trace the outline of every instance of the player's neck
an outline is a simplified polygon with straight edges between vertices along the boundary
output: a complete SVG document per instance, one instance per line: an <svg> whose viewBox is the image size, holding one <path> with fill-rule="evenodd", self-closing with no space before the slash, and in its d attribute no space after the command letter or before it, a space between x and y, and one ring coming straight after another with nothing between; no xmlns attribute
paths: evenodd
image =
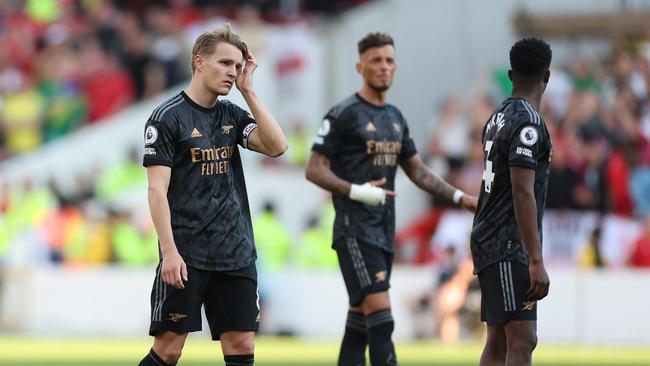
<svg viewBox="0 0 650 366"><path fill-rule="evenodd" d="M202 85L193 78L189 86L184 90L188 97L194 102L202 107L207 108L207 109L211 108L216 104L218 96L208 90Z"/></svg>
<svg viewBox="0 0 650 366"><path fill-rule="evenodd" d="M520 88L513 88L512 97L522 98L528 101L535 109L535 110L539 111L541 102L541 98L543 91L539 92L537 91Z"/></svg>
<svg viewBox="0 0 650 366"><path fill-rule="evenodd" d="M368 87L365 85L359 90L358 94L367 102L377 106L382 107L385 105L386 95L386 91L380 92Z"/></svg>

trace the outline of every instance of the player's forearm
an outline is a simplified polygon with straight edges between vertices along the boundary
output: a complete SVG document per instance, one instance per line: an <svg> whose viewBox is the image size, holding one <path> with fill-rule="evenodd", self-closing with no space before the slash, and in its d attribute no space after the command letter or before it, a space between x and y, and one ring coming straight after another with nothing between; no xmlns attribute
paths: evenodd
<svg viewBox="0 0 650 366"><path fill-rule="evenodd" d="M319 161L319 158L312 155L308 163L305 176L307 180L332 193L346 196L350 195L351 183L336 176L323 162Z"/></svg>
<svg viewBox="0 0 650 366"><path fill-rule="evenodd" d="M161 252L164 256L165 253L177 251L177 249L173 237L171 226L171 218L169 204L167 200L166 193L161 190L154 187L149 187L148 192L148 198L151 216L159 239Z"/></svg>
<svg viewBox="0 0 650 366"><path fill-rule="evenodd" d="M439 176L430 168L422 163L409 163L403 166L403 168L409 178L421 189L435 196L444 198L452 202L455 190L457 189L455 188Z"/></svg>
<svg viewBox="0 0 650 366"><path fill-rule="evenodd" d="M252 115L256 122L259 136L261 142L264 146L267 154L274 157L282 155L288 149L288 144L283 132L278 123L270 112L261 101L254 91L249 91L241 92L244 98L251 111Z"/></svg>
<svg viewBox="0 0 650 366"><path fill-rule="evenodd" d="M539 263L543 262L541 247L538 235L537 218L537 208L534 194L531 189L519 188L513 185L513 199L516 221L523 240L528 252L529 257L529 261Z"/></svg>

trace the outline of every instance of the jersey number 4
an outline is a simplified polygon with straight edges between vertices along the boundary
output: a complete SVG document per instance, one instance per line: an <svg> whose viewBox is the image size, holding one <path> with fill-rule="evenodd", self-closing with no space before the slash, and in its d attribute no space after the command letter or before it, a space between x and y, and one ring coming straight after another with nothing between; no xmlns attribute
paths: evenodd
<svg viewBox="0 0 650 366"><path fill-rule="evenodd" d="M485 169L482 176L484 183L484 188L485 192L490 193L494 179L495 175L493 169L493 162L489 160L489 156L493 143L492 139L485 143L486 158L485 165Z"/></svg>

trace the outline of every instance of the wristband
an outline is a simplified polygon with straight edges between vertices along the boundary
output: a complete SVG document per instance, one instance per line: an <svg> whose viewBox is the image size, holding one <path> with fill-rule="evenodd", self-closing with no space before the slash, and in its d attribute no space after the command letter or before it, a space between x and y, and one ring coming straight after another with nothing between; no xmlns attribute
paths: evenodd
<svg viewBox="0 0 650 366"><path fill-rule="evenodd" d="M385 202L385 191L381 188L374 186L369 183L367 183L360 185L356 184L352 184L350 189L349 198L353 200L365 203L372 206L376 206Z"/></svg>
<svg viewBox="0 0 650 366"><path fill-rule="evenodd" d="M455 189L452 200L454 204L459 205L461 199L464 194L464 192L458 189Z"/></svg>

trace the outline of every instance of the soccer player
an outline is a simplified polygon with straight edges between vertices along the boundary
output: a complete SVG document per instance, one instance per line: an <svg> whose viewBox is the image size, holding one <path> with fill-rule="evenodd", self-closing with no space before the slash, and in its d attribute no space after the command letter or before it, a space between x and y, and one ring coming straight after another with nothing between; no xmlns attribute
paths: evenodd
<svg viewBox="0 0 650 366"><path fill-rule="evenodd" d="M532 352L537 343L536 328L536 302L546 296L549 290L549 280L542 258L542 216L546 198L552 145L545 123L538 113L541 98L550 77L549 67L552 54L549 45L540 39L526 38L515 43L510 50L510 65L509 77L513 85L512 96L504 101L495 111L485 125L483 135L485 166L477 210L475 215L471 237L471 249L474 265L474 271L478 276L482 293L481 320L487 323L488 335L479 365L530 365Z"/></svg>
<svg viewBox="0 0 650 366"><path fill-rule="evenodd" d="M253 73L258 65L243 40L226 24L198 36L193 48L191 64L192 76L189 87L155 109L146 123L144 165L147 169L150 212L158 235L161 260L158 266L151 294L151 322L149 334L155 337L150 353L140 362L141 366L176 365L188 333L201 329L201 307L203 304L213 340L220 340L226 366L254 365L253 338L259 322L256 259L248 201L238 145L273 157L281 155L287 148L287 142L277 122L255 93L252 82ZM228 94L234 84L241 93L253 115L227 101L217 98Z"/></svg>
<svg viewBox="0 0 650 366"><path fill-rule="evenodd" d="M359 91L333 107L324 118L313 147L306 171L306 178L332 193L336 213L333 242L349 297L349 309L338 361L338 366L354 366L365 365L365 349L368 345L372 366L397 365L392 336L394 326L388 292L394 252L395 215L394 184L397 165L401 166L411 180L420 188L434 195L442 196L471 211L475 209L477 200L448 184L424 164L417 153L405 119L396 107L386 103L386 94L392 83L396 68L394 42L389 35L382 33L370 33L358 43L359 58L356 69L364 81Z"/></svg>

